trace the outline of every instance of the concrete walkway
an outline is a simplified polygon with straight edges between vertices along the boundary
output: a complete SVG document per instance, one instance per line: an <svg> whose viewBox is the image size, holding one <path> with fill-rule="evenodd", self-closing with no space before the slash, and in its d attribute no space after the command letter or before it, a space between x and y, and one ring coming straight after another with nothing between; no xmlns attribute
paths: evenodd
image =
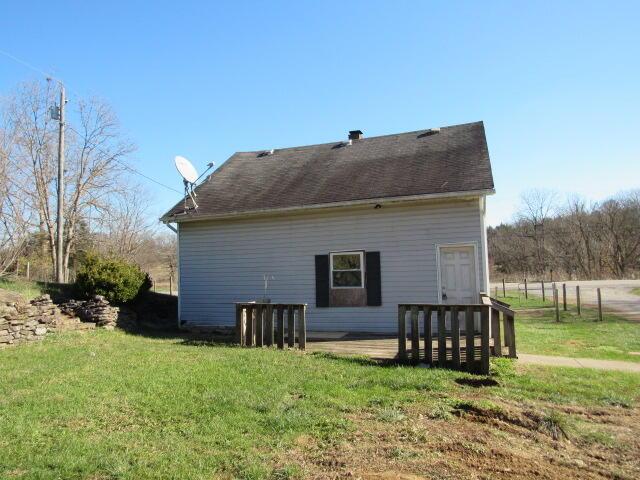
<svg viewBox="0 0 640 480"><path fill-rule="evenodd" d="M518 362L522 364L529 364L549 366L571 367L580 368L589 368L605 370L613 370L637 373L640 373L640 363L623 361L607 360L553 356L518 353Z"/></svg>

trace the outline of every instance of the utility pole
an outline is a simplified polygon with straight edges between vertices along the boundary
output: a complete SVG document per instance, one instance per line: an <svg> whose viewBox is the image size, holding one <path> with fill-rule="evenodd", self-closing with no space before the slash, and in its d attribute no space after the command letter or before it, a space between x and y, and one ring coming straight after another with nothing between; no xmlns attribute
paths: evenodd
<svg viewBox="0 0 640 480"><path fill-rule="evenodd" d="M65 137L65 106L66 102L64 85L59 81L60 89L60 102L58 115L59 125L58 163L57 201L57 227L56 250L56 281L63 284L65 280L63 260L64 252L63 248L64 228L64 173L65 151L64 143Z"/></svg>

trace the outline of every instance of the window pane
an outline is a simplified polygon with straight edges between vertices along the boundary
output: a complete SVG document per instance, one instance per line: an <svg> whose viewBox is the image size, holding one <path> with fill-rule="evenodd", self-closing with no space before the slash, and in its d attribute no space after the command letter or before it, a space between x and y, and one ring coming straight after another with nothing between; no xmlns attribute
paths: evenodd
<svg viewBox="0 0 640 480"><path fill-rule="evenodd" d="M361 279L361 271L346 271L344 272L333 272L333 287L361 287L362 284Z"/></svg>
<svg viewBox="0 0 640 480"><path fill-rule="evenodd" d="M333 256L333 270L356 270L360 269L360 254L338 254Z"/></svg>

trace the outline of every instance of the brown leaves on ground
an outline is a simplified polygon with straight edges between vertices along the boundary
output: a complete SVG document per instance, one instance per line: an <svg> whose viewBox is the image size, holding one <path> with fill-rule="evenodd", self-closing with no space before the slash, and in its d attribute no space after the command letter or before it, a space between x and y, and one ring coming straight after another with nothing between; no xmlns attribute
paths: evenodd
<svg viewBox="0 0 640 480"><path fill-rule="evenodd" d="M435 412L425 405L408 407L401 421L388 421L373 413L362 413L351 417L355 427L352 433L335 445L324 445L305 436L296 445L293 455L306 477L317 479L409 480L420 479L487 479L491 478L510 479L629 479L640 478L640 410L615 407L583 408L541 404L494 403L471 398L457 400L449 406L450 413L444 420L441 410Z"/></svg>

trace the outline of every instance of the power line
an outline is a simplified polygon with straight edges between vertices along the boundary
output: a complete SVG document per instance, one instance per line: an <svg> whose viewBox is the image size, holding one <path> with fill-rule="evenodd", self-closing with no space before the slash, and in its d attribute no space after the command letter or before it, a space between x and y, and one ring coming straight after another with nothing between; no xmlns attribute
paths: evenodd
<svg viewBox="0 0 640 480"><path fill-rule="evenodd" d="M182 192L174 188L156 180L141 172L128 165L122 161L116 158L112 159L118 163L126 169L158 185L182 195ZM67 125L67 128L72 131L81 136L81 133L77 131L73 126ZM99 147L94 147L99 151L105 155L109 155L109 153Z"/></svg>
<svg viewBox="0 0 640 480"><path fill-rule="evenodd" d="M0 54L44 76L45 78L59 80L48 73L21 59L4 50L0 50ZM182 195L183 192L176 189L156 180L126 164L115 157L114 160L128 170L160 186ZM81 135L74 128L67 124L67 129L73 130L76 134ZM98 147L95 148L105 154L109 154Z"/></svg>
<svg viewBox="0 0 640 480"><path fill-rule="evenodd" d="M0 53L8 58L13 60L34 71L41 74L47 78L55 78L48 73L17 57L6 51L0 50Z"/></svg>

